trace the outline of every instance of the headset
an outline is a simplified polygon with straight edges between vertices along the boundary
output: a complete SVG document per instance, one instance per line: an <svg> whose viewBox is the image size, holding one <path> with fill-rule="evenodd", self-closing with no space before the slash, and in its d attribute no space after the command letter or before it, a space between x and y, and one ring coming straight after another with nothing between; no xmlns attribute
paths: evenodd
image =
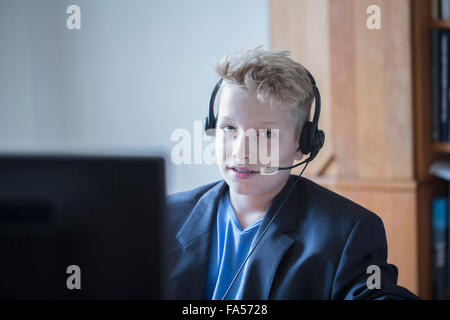
<svg viewBox="0 0 450 320"><path fill-rule="evenodd" d="M313 119L312 121L305 121L300 137L299 144L301 152L305 155L310 155L307 159L295 165L284 167L268 167L260 169L262 174L273 174L280 170L289 170L302 164L306 163L300 174L298 176L295 182L291 187L287 195L265 228L257 239L233 278L227 290L221 299L224 300L233 286L243 268L251 255L269 228L294 189L294 188L307 166L317 155L320 150L323 146L325 141L325 135L323 131L318 129L318 125L321 108L321 100L320 93L316 85L316 81L308 70L305 69L306 73L312 84L315 102L315 107ZM217 118L214 114L214 106L215 98L220 88L223 81L222 77L216 84L211 95L209 105L209 113L205 120L204 130L207 135L214 135L217 123Z"/></svg>

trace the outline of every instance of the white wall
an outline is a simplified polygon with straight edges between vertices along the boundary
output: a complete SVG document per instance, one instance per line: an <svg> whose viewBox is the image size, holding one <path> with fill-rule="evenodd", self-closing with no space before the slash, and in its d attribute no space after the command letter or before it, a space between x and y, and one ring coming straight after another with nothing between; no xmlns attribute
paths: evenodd
<svg viewBox="0 0 450 320"><path fill-rule="evenodd" d="M261 44L269 48L268 0L158 0L124 0L0 0L0 151L82 151L115 150L122 153L138 150L157 155L164 155L167 159L167 188L169 193L187 189L219 179L220 175L215 165L173 165L170 160L170 152L175 143L169 138L176 128L186 128L193 134L195 120L203 120L207 113L210 93L217 79L213 69L213 64L226 53L254 47ZM71 3L81 7L81 30L67 30L66 25L66 9Z"/></svg>

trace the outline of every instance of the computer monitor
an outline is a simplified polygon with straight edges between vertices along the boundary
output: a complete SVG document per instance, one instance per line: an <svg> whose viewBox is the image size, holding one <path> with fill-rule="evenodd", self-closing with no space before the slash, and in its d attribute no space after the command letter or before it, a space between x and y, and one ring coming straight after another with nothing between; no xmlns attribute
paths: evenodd
<svg viewBox="0 0 450 320"><path fill-rule="evenodd" d="M161 297L161 257L162 253L161 234L162 219L165 209L165 178L163 158L153 157L38 155L1 155L0 160L0 299L157 299Z"/></svg>

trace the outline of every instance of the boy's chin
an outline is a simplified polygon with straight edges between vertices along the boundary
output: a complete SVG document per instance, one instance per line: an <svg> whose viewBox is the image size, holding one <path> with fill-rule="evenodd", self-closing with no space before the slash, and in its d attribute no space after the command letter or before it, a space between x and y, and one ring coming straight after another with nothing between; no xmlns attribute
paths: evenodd
<svg viewBox="0 0 450 320"><path fill-rule="evenodd" d="M224 178L229 187L231 191L237 194L249 196L253 195L257 195L266 192L264 189L266 186L259 181L260 175L255 176L248 180L236 180L235 178L228 176Z"/></svg>
<svg viewBox="0 0 450 320"><path fill-rule="evenodd" d="M229 172L226 171L221 173L228 186L230 190L237 194L243 195L250 196L258 195L266 193L271 192L275 189L279 189L282 184L284 185L287 180L289 176L289 171L283 172L279 172L275 175L264 175L258 174L248 179L238 179Z"/></svg>
<svg viewBox="0 0 450 320"><path fill-rule="evenodd" d="M257 195L261 193L260 186L259 189L257 185L253 185L245 184L247 185L242 185L242 183L236 183L236 181L232 181L226 180L231 192L232 191L236 194L248 196Z"/></svg>

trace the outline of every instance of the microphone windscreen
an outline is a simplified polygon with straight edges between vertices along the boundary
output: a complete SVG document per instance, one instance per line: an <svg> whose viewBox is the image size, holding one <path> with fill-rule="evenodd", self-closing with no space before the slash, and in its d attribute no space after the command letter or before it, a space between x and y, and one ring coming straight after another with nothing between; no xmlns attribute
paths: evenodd
<svg viewBox="0 0 450 320"><path fill-rule="evenodd" d="M279 168L277 167L264 167L266 168L261 168L260 172L262 176L263 175L272 175L277 173Z"/></svg>

